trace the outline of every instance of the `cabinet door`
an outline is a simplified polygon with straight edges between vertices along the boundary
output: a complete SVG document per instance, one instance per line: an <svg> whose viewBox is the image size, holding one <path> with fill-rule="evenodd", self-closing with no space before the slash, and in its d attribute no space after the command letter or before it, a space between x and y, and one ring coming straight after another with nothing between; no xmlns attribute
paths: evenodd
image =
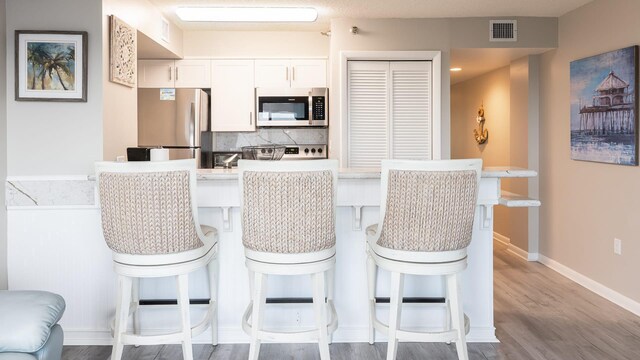
<svg viewBox="0 0 640 360"><path fill-rule="evenodd" d="M327 87L327 64L326 60L291 60L291 88L304 88L323 87Z"/></svg>
<svg viewBox="0 0 640 360"><path fill-rule="evenodd" d="M211 111L212 131L255 131L255 115L254 110L255 106L254 95L254 60L212 60L211 76Z"/></svg>
<svg viewBox="0 0 640 360"><path fill-rule="evenodd" d="M170 88L174 87L174 60L140 60L138 63L138 88Z"/></svg>
<svg viewBox="0 0 640 360"><path fill-rule="evenodd" d="M211 85L211 60L175 60L175 88L209 88Z"/></svg>
<svg viewBox="0 0 640 360"><path fill-rule="evenodd" d="M290 64L289 60L255 60L255 87L266 88L290 88Z"/></svg>

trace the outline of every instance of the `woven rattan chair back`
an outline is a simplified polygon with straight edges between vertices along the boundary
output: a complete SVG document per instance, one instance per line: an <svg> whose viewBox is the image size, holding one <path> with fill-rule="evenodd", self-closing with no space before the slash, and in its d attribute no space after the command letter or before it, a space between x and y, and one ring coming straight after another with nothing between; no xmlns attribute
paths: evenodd
<svg viewBox="0 0 640 360"><path fill-rule="evenodd" d="M118 253L143 255L171 254L191 250L203 246L202 241L198 238L192 210L189 171L165 171L163 172L103 172L99 174L98 182L104 238L109 248Z"/></svg>
<svg viewBox="0 0 640 360"><path fill-rule="evenodd" d="M293 254L315 252L330 248L335 245L334 175L329 169L319 171L281 171L277 172L265 171L243 171L243 210L242 215L243 243L245 247L254 251L287 254Z"/></svg>
<svg viewBox="0 0 640 360"><path fill-rule="evenodd" d="M471 243L473 223L478 190L478 172L473 170L437 171L389 169L385 205L385 211L381 233L377 243L383 247L397 250L427 252L436 252L456 250L465 248Z"/></svg>

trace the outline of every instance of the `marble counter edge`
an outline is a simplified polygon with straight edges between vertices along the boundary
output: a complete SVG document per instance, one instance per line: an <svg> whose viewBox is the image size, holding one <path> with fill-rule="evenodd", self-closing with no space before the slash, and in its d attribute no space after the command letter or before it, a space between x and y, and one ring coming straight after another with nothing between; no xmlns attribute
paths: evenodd
<svg viewBox="0 0 640 360"><path fill-rule="evenodd" d="M6 208L23 207L86 206L96 205L95 192L95 175L59 175L57 176L10 176L6 178L5 196L5 204ZM521 168L501 167L490 167L483 169L482 178L512 178L533 177L537 175L535 171ZM238 169L198 169L197 174L197 181L217 181L221 180L236 181L238 177ZM369 169L340 169L338 178L348 180L373 180L380 179L380 169L371 168Z"/></svg>

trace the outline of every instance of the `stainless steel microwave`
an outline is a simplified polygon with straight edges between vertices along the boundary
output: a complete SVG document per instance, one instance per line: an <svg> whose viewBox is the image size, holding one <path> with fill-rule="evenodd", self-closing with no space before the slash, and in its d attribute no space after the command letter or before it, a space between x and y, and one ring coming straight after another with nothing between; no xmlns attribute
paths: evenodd
<svg viewBox="0 0 640 360"><path fill-rule="evenodd" d="M256 88L256 102L257 126L270 127L297 127L306 126L323 127L328 126L328 88L282 89Z"/></svg>

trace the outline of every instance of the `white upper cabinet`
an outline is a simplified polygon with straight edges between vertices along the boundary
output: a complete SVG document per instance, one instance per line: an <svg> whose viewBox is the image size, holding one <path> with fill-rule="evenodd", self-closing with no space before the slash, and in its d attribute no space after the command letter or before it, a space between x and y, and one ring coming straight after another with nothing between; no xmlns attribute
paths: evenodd
<svg viewBox="0 0 640 360"><path fill-rule="evenodd" d="M212 60L211 115L212 131L255 131L255 121L254 60Z"/></svg>
<svg viewBox="0 0 640 360"><path fill-rule="evenodd" d="M289 60L255 60L255 86L261 88L277 88L290 87L290 67Z"/></svg>
<svg viewBox="0 0 640 360"><path fill-rule="evenodd" d="M322 87L327 87L327 64L326 60L318 59L278 59L270 60L255 60L255 86L262 88L299 88Z"/></svg>
<svg viewBox="0 0 640 360"><path fill-rule="evenodd" d="M326 60L291 60L291 88L312 88L319 87L317 88L327 87L327 64Z"/></svg>
<svg viewBox="0 0 640 360"><path fill-rule="evenodd" d="M211 87L211 60L175 60L175 88L207 88Z"/></svg>
<svg viewBox="0 0 640 360"><path fill-rule="evenodd" d="M140 60L138 63L138 88L209 88L211 85L211 60Z"/></svg>
<svg viewBox="0 0 640 360"><path fill-rule="evenodd" d="M174 60L140 60L138 63L138 88L167 88L174 87Z"/></svg>

